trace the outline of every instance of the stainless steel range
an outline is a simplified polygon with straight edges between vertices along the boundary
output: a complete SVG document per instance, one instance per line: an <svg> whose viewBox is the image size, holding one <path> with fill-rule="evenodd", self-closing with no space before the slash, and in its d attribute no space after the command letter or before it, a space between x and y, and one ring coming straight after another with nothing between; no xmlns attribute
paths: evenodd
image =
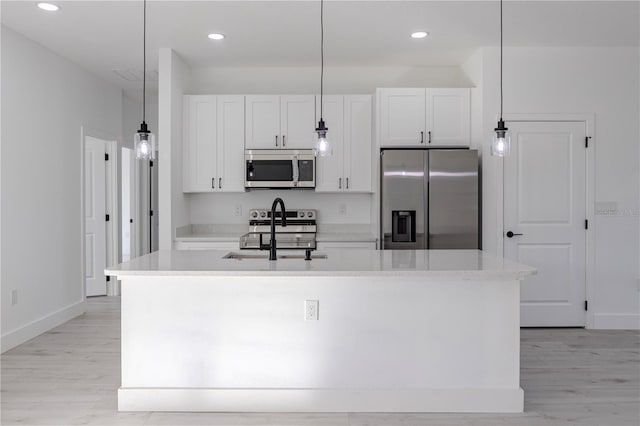
<svg viewBox="0 0 640 426"><path fill-rule="evenodd" d="M316 215L316 210L308 209L295 210L286 210L286 218L287 226L282 226L281 211L276 211L275 218L275 227L277 246L280 249L316 249L316 234L317 230ZM240 244L240 249L259 249L269 244L271 219L271 210L265 209L253 209L249 211L249 232L241 237Z"/></svg>

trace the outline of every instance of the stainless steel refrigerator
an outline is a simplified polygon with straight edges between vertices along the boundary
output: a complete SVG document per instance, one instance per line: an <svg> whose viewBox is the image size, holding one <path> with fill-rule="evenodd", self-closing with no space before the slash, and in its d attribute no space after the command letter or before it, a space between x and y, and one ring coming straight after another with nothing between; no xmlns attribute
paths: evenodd
<svg viewBox="0 0 640 426"><path fill-rule="evenodd" d="M381 154L381 240L383 249L480 249L479 216L479 160L477 150L461 149L382 149Z"/></svg>

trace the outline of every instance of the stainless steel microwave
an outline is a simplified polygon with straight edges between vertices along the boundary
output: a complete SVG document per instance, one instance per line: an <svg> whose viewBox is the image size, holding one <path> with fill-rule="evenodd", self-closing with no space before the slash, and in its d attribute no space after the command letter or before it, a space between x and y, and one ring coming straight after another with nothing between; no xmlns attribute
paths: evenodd
<svg viewBox="0 0 640 426"><path fill-rule="evenodd" d="M274 149L272 150L245 150L245 188L315 188L316 158L314 150L294 150Z"/></svg>

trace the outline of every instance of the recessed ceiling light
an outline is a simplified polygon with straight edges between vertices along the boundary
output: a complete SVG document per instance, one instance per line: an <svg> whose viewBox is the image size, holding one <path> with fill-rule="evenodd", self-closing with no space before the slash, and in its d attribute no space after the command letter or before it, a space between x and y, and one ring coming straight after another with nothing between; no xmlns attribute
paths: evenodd
<svg viewBox="0 0 640 426"><path fill-rule="evenodd" d="M427 37L429 34L429 33L422 31L418 31L420 32L415 32L411 34L411 37L417 39L419 39Z"/></svg>
<svg viewBox="0 0 640 426"><path fill-rule="evenodd" d="M52 12L57 11L61 8L60 7L54 4L50 3L40 2L41 3L37 3L37 7L38 7L43 10Z"/></svg>
<svg viewBox="0 0 640 426"><path fill-rule="evenodd" d="M208 38L214 40L221 40L225 38L225 35L218 33L212 33L208 35Z"/></svg>

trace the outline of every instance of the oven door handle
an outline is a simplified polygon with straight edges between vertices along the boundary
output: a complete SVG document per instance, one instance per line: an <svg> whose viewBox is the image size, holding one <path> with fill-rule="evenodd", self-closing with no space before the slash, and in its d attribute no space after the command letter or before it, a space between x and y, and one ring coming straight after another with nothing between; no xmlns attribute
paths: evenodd
<svg viewBox="0 0 640 426"><path fill-rule="evenodd" d="M293 186L298 186L299 176L299 172L298 157L294 155L292 159L293 173Z"/></svg>

